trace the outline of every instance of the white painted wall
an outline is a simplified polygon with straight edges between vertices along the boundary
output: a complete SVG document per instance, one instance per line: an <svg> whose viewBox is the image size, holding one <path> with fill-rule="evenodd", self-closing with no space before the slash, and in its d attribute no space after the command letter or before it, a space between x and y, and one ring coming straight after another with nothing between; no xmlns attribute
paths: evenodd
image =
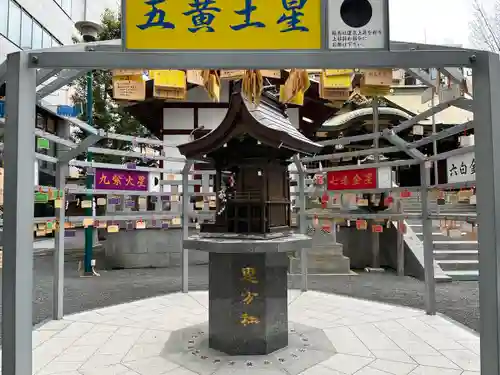
<svg viewBox="0 0 500 375"><path fill-rule="evenodd" d="M164 128L176 130L193 130L194 114L194 110L189 108L164 108ZM207 129L215 129L222 121L227 113L227 108L200 108L198 111L198 125ZM187 101L198 102L211 102L207 94L202 87L191 89L188 93L188 97ZM298 129L300 123L299 112L299 108L292 108L287 111L293 125ZM228 103L229 99L229 82L223 81L221 98L221 102Z"/></svg>
<svg viewBox="0 0 500 375"><path fill-rule="evenodd" d="M212 102L204 88L200 87L196 87L188 91L187 101L194 102ZM221 91L220 102L225 102L226 104L229 100L229 81L222 81L222 86Z"/></svg>
<svg viewBox="0 0 500 375"><path fill-rule="evenodd" d="M183 157L178 150L177 146L181 144L189 142L189 135L169 135L164 137L164 141L170 146L164 148L165 154L168 157L183 158ZM185 163L181 162L167 161L164 164L164 168L173 171L179 171L183 169ZM163 185L163 192L171 192L171 186L167 185ZM181 180L182 176L179 174L175 174L175 180ZM182 186L179 186L179 191L182 192ZM164 128L168 130L168 128L164 123Z"/></svg>
<svg viewBox="0 0 500 375"><path fill-rule="evenodd" d="M164 137L164 139L168 144L170 146L165 148L165 156L169 157L182 158L184 157L179 153L177 146L181 144L189 142L189 135L169 135ZM175 170L181 170L185 163L180 162L167 161L164 165L164 169Z"/></svg>
<svg viewBox="0 0 500 375"><path fill-rule="evenodd" d="M214 129L218 127L224 119L227 113L228 109L224 108L199 108L198 123L199 127L203 127L206 129Z"/></svg>
<svg viewBox="0 0 500 375"><path fill-rule="evenodd" d="M190 108L164 108L163 113L163 123L164 129L185 130L193 130L193 116L194 110Z"/></svg>
<svg viewBox="0 0 500 375"><path fill-rule="evenodd" d="M299 108L291 108L287 110L287 113L293 126L298 129L299 129L300 125Z"/></svg>
<svg viewBox="0 0 500 375"><path fill-rule="evenodd" d="M193 130L194 118L194 110L189 108L164 108L164 129L183 130ZM199 108L198 113L199 127L203 126L207 129L213 129L219 125L224 118L227 112L227 108ZM196 102L210 103L211 101L204 89L199 86L188 91L187 101ZM221 98L220 103L229 103L229 81L222 81Z"/></svg>
<svg viewBox="0 0 500 375"><path fill-rule="evenodd" d="M194 110L189 108L164 108L164 128L171 130L194 130L193 126L194 118ZM199 127L203 127L206 129L215 129L224 119L227 113L227 108L200 108L198 114L198 123ZM294 127L299 128L299 111L295 107L287 111Z"/></svg>

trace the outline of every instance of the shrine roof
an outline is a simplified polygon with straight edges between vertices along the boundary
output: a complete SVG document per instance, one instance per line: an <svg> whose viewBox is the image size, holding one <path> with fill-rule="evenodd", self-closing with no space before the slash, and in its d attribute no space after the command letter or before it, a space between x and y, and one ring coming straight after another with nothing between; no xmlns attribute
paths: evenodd
<svg viewBox="0 0 500 375"><path fill-rule="evenodd" d="M322 146L314 142L302 134L291 122L290 118L277 107L269 104L266 96L262 101L261 104L257 106L242 96L243 102L247 110L252 117L262 125L270 129L284 133L298 140L313 145L311 146L323 148Z"/></svg>
<svg viewBox="0 0 500 375"><path fill-rule="evenodd" d="M219 149L231 139L242 134L248 134L268 146L285 149L303 154L315 154L321 152L322 146L312 141L302 134L294 127L286 113L286 106L278 102L271 94L264 92L258 106L248 101L238 89L231 97L228 112L219 126L206 135L194 141L178 146L180 153L188 158L198 158Z"/></svg>

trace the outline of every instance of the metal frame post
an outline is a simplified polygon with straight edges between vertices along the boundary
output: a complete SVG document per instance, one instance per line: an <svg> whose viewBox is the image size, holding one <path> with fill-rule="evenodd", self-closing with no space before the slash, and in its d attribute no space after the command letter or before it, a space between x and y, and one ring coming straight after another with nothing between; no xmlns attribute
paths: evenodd
<svg viewBox="0 0 500 375"><path fill-rule="evenodd" d="M439 178L438 165L438 160L434 161L434 185L438 185L439 183L438 176ZM436 116L433 112L433 115L431 116L432 126L432 134L434 137L437 133L436 122ZM437 145L437 141L435 138L433 141L433 156L436 156L438 153ZM432 92L431 107L435 107L435 90L436 89L432 88Z"/></svg>
<svg viewBox="0 0 500 375"><path fill-rule="evenodd" d="M305 179L305 173L304 168L300 160L298 154L294 158L294 162L296 166L298 173L299 202L299 231L302 235L307 233L306 213ZM300 256L301 284L301 290L305 293L308 289L308 270L307 253L307 249L301 249Z"/></svg>
<svg viewBox="0 0 500 375"><path fill-rule="evenodd" d="M182 292L188 293L189 287L189 250L184 248L184 240L187 240L189 236L189 205L190 201L189 190L189 173L194 161L186 160L185 164L182 171L182 206L181 210L182 224L182 234L181 245L182 252L181 256L182 278Z"/></svg>
<svg viewBox="0 0 500 375"><path fill-rule="evenodd" d="M380 134L379 121L379 108L378 97L374 96L372 99L373 117L373 136L374 134L373 146L376 151L374 153L374 163L378 165L380 161L380 155L378 151L379 147ZM380 241L379 232L372 232L372 269L380 269ZM375 221L371 221L372 227L375 223Z"/></svg>
<svg viewBox="0 0 500 375"><path fill-rule="evenodd" d="M500 62L498 54L479 52L476 60L477 68L473 70L474 121L478 124L475 129L476 144L480 145L475 152L477 163L477 203L479 231L479 291L480 299L481 375L496 375L500 374L500 276L500 169L499 165L500 157L500 129L498 125L500 121Z"/></svg>
<svg viewBox="0 0 500 375"><path fill-rule="evenodd" d="M59 320L63 318L64 314L64 267L65 245L65 226L64 228L66 209L65 204L66 200L65 193L62 198L58 198L61 200L61 207L55 210L55 213L58 225L55 238L55 246L53 258L54 265L53 284L53 312L52 316L54 320ZM66 173L69 164L60 162L56 164L56 189L60 190L64 190Z"/></svg>
<svg viewBox="0 0 500 375"><path fill-rule="evenodd" d="M434 164L434 185L439 185L439 172L438 167L439 161L435 159ZM431 117L432 125L432 134L434 137L437 133L436 120L436 115L434 112ZM436 91L435 87L432 87L431 107L435 107L435 99ZM437 139L433 139L433 156L438 155ZM437 87L440 88L440 74L437 70L437 74L436 83ZM436 213L439 214L440 212L440 207L436 203Z"/></svg>
<svg viewBox="0 0 500 375"><path fill-rule="evenodd" d="M25 52L18 52L7 55L7 63L5 144L4 151L5 174L4 229L3 248L2 296L2 373L12 375L28 375L32 373L32 350L33 248L33 227L34 205L33 183L35 152L34 132L36 120L35 110L36 106L36 70L29 68L29 54Z"/></svg>
<svg viewBox="0 0 500 375"><path fill-rule="evenodd" d="M92 269L93 247L94 225L90 225L84 229L85 239L84 264L84 273L87 277L93 275ZM91 127L93 124L93 75L92 71L88 71L86 80L87 84L87 122ZM86 189L93 189L95 174L89 174L87 168L86 183ZM93 216L93 204L92 204L90 208L85 209L85 216ZM89 150L87 153L87 162L93 162L93 154ZM93 202L94 200L93 195L87 195L87 199Z"/></svg>
<svg viewBox="0 0 500 375"><path fill-rule="evenodd" d="M424 162L420 164L421 187L422 221L423 229L424 263L425 291L425 301L426 313L430 315L436 315L436 309L435 286L434 263L434 251L432 237L432 220L430 215L429 196L428 191L430 184L430 169L432 165L432 162Z"/></svg>
<svg viewBox="0 0 500 375"><path fill-rule="evenodd" d="M402 230L402 225L404 224L404 220L400 219L396 222L398 222L398 227L396 231L397 235L397 276L404 276L405 260L405 255L404 250L405 252L404 234ZM403 209L401 200L397 200L397 211L399 214L403 214Z"/></svg>
<svg viewBox="0 0 500 375"><path fill-rule="evenodd" d="M65 193L59 198L61 206L55 209L55 217L58 224L55 233L55 245L53 257L53 302L52 319L57 320L62 319L64 315L64 265L65 243L65 226L64 228L66 210L65 201L66 203ZM59 142L56 146L56 155L59 161L56 164L55 186L58 191L65 191L66 176L69 176L69 161L77 155L76 150L81 148L81 144L74 149L72 149ZM70 124L66 121L57 121L56 135L65 140L69 140L70 136Z"/></svg>

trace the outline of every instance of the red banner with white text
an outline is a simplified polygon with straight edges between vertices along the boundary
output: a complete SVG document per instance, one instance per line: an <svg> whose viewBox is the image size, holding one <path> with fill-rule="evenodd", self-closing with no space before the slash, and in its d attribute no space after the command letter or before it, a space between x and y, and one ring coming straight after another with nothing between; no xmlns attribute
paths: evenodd
<svg viewBox="0 0 500 375"><path fill-rule="evenodd" d="M339 171L333 171L327 172L327 190L348 190L371 189L377 189L377 168L366 168L368 169L363 169Z"/></svg>

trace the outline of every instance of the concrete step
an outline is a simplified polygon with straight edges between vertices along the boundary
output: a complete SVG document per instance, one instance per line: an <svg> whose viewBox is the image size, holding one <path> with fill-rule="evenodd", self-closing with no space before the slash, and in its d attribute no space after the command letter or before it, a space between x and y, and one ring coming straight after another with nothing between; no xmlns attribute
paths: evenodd
<svg viewBox="0 0 500 375"><path fill-rule="evenodd" d="M450 237L443 232L438 226L439 221L434 221L433 226L433 238L432 236L433 241L461 241L466 239L468 233L462 230L462 237L458 238ZM423 226L421 220L412 220L414 221L407 220L407 224L418 237L423 242ZM477 245L470 247L476 249Z"/></svg>
<svg viewBox="0 0 500 375"><path fill-rule="evenodd" d="M435 241L445 241L450 239L451 238L438 231L434 231L432 234L432 240ZM421 241L423 241L424 237L423 233L419 232L414 233L418 236Z"/></svg>
<svg viewBox="0 0 500 375"><path fill-rule="evenodd" d="M473 260L478 261L479 250L434 250L434 256L436 261L451 260L449 261L466 260Z"/></svg>
<svg viewBox="0 0 500 375"><path fill-rule="evenodd" d="M417 233L422 233L423 231L423 227L422 220L418 219L407 219L406 222L409 227L412 228L413 231ZM440 221L438 220L433 220L432 222L433 232L442 232L442 230L440 227Z"/></svg>
<svg viewBox="0 0 500 375"><path fill-rule="evenodd" d="M430 201L429 206L434 207L439 207L443 209L466 209L472 211L476 211L477 209L475 205L465 204L451 204L439 205L435 202L431 202ZM403 202L402 205L404 207L421 207L422 203L422 202L418 201L415 201L411 202Z"/></svg>
<svg viewBox="0 0 500 375"><path fill-rule="evenodd" d="M467 232L462 232L462 237L451 237L447 235L438 228L433 228L432 238L433 242L438 241L461 241L467 239L465 238L468 238L463 236L467 236ZM412 229L419 238L419 239L423 241L424 235L423 237L422 228L420 225L420 227L412 228ZM477 246L472 246L472 248L476 247Z"/></svg>
<svg viewBox="0 0 500 375"><path fill-rule="evenodd" d="M476 205L465 202L457 202L455 203L450 202L446 203L439 206L457 206L472 207L476 207ZM402 204L405 205L420 204L423 202L419 199L413 199L409 198L411 199L405 199L401 200ZM435 200L428 200L429 203L434 205L438 205L438 202Z"/></svg>
<svg viewBox="0 0 500 375"><path fill-rule="evenodd" d="M472 211L468 209L459 209L455 208L449 209L445 208L447 209L441 209L440 208L439 213L458 214L463 214L473 216L476 214L476 211ZM421 207L406 207L402 209L404 213L411 213L415 214L423 212L422 211ZM438 209L434 207L430 207L430 212L435 213L439 212L438 211Z"/></svg>
<svg viewBox="0 0 500 375"><path fill-rule="evenodd" d="M477 281L479 277L479 271L477 270L461 271L454 270L456 271L449 270L451 271L446 271L446 274L450 277L451 277L453 281Z"/></svg>
<svg viewBox="0 0 500 375"><path fill-rule="evenodd" d="M438 265L442 268L445 273L448 271L469 271L478 270L479 266L479 260L437 260Z"/></svg>
<svg viewBox="0 0 500 375"><path fill-rule="evenodd" d="M434 250L468 250L478 248L478 241L464 241L459 239L455 240L451 239L434 241L433 240Z"/></svg>
<svg viewBox="0 0 500 375"><path fill-rule="evenodd" d="M421 220L419 219L407 219L406 222L408 226L412 228L415 232L422 232L422 227L423 225Z"/></svg>
<svg viewBox="0 0 500 375"><path fill-rule="evenodd" d="M439 268L441 271L442 272L441 275L436 274L436 271L435 274L435 282L438 283L445 283L452 282L453 280L451 277L446 274Z"/></svg>
<svg viewBox="0 0 500 375"><path fill-rule="evenodd" d="M410 203L406 202L408 203L403 203L402 206L403 208L408 207L421 207L422 203L420 202L412 202ZM429 205L433 207L437 207L438 205L435 203L430 203Z"/></svg>

